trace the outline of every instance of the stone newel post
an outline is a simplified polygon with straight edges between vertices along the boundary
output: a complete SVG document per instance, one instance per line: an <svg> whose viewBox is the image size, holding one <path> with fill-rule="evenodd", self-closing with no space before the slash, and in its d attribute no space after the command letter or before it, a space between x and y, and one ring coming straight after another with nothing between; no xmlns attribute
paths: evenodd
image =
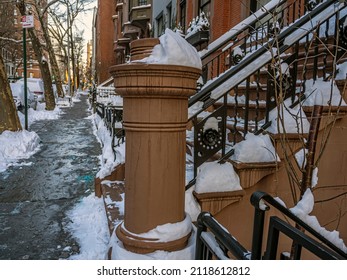
<svg viewBox="0 0 347 280"><path fill-rule="evenodd" d="M115 84L117 91L123 98L123 123L126 133L125 188L125 214L124 223L117 228L116 233L127 250L138 253L148 253L156 250L173 251L183 249L186 245L190 235L190 228L188 234L181 236L178 232L175 240L163 241L157 238L148 238L140 235L162 225L180 223L185 220L184 204L185 184L186 131L188 107L188 97L196 92L196 81L201 73L200 69L185 66L171 65L149 64L132 62L128 64L113 66L111 72L115 79Z"/></svg>

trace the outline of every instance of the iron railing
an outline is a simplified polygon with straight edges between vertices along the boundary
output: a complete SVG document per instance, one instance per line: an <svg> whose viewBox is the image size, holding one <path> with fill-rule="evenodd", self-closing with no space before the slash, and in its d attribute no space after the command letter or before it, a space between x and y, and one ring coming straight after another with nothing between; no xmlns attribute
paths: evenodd
<svg viewBox="0 0 347 280"><path fill-rule="evenodd" d="M275 259L284 255L278 253L279 238L281 233L292 240L295 249L292 254L291 258L297 260L301 259L302 248L304 248L317 257L326 260L347 260L347 255L342 249L338 247L296 216L290 211L268 194L263 192L255 192L251 197L251 202L255 209L252 243L252 249L250 253L208 213L204 212L199 215L196 245L196 260L217 259L231 259L248 260ZM266 248L264 255L262 250L264 235L264 229L265 213L270 209L269 205L278 210L282 216L286 217L286 222L277 216L273 216L269 218L269 224ZM289 223L288 219L305 230L309 235Z"/></svg>
<svg viewBox="0 0 347 280"><path fill-rule="evenodd" d="M230 157L233 152L233 145L242 140L247 133L259 134L272 124L269 119L269 112L278 105L277 98L285 99L291 97L293 103L302 101L307 79L316 79L320 77L327 79L334 76L335 72L334 68L338 60L345 52L343 37L347 37L345 32L346 4L336 0L327 0L317 5L310 11L286 28L276 31L278 34L265 43L261 42L245 57L225 72L204 85L200 91L189 100L189 106L191 113L189 119L194 124L194 177L188 184L186 189L194 184L198 167L213 156L218 155L220 161ZM212 117L218 121L218 129L203 130ZM294 8L294 4L285 6L285 14L290 14L288 7ZM213 107L212 113L206 113L206 109ZM244 43L245 48L250 49L250 44Z"/></svg>

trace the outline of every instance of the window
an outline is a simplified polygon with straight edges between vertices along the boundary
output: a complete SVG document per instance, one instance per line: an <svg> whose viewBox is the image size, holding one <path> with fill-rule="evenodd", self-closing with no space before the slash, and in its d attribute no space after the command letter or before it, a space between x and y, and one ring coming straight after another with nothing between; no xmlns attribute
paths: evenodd
<svg viewBox="0 0 347 280"><path fill-rule="evenodd" d="M14 16L17 16L17 9L14 9Z"/></svg>
<svg viewBox="0 0 347 280"><path fill-rule="evenodd" d="M167 6L166 10L167 8L167 27L170 29L172 29L173 25L172 20L172 5L171 3Z"/></svg>
<svg viewBox="0 0 347 280"><path fill-rule="evenodd" d="M208 20L210 20L211 10L211 0L199 0L199 13L198 13L200 16L201 12L205 12L204 13Z"/></svg>
<svg viewBox="0 0 347 280"><path fill-rule="evenodd" d="M186 2L185 0L181 0L180 5L180 25L181 25L183 29L182 31L185 33L186 31Z"/></svg>
<svg viewBox="0 0 347 280"><path fill-rule="evenodd" d="M156 19L157 26L158 32L158 37L160 36L164 33L165 29L164 21L163 17L163 13L161 13Z"/></svg>
<svg viewBox="0 0 347 280"><path fill-rule="evenodd" d="M147 0L138 0L138 6L147 5Z"/></svg>

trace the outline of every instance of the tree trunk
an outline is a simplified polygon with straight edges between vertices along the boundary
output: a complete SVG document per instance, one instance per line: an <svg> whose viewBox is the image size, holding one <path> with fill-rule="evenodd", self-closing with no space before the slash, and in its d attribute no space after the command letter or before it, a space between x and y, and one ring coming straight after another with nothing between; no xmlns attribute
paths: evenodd
<svg viewBox="0 0 347 280"><path fill-rule="evenodd" d="M0 52L0 133L6 130L15 131L22 130L22 127L18 117L16 107L14 103L10 87L8 82L4 64L3 59Z"/></svg>
<svg viewBox="0 0 347 280"><path fill-rule="evenodd" d="M52 80L48 63L41 58L45 57L43 55L43 50L40 42L33 29L28 29L32 44L37 60L38 58L39 65L41 72L42 77L44 86L44 93L46 105L46 110L51 110L51 111L55 109L55 99L53 91Z"/></svg>
<svg viewBox="0 0 347 280"><path fill-rule="evenodd" d="M34 28L29 28L28 31L30 38L31 38L32 46L34 50L36 58L38 61L44 85L44 93L46 105L46 110L54 110L55 108L55 99L53 91L52 80L48 63L41 58L45 57L43 55L43 49L39 39L36 34L34 30ZM26 10L25 6L24 1L17 3L17 6L22 16L26 15Z"/></svg>
<svg viewBox="0 0 347 280"><path fill-rule="evenodd" d="M58 96L60 97L64 97L64 93L62 85L61 75L53 48L50 38L48 35L48 29L45 24L42 18L42 15L40 15L39 18L46 43L46 48L48 52L50 60L51 69L54 76L57 89Z"/></svg>

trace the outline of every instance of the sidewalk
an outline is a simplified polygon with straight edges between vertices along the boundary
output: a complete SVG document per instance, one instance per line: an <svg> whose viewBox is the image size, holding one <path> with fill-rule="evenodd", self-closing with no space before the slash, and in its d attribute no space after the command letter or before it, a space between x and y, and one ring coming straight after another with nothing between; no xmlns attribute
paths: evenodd
<svg viewBox="0 0 347 280"><path fill-rule="evenodd" d="M29 159L25 161L25 165L13 167L0 174L0 259L53 259L66 258L79 251L79 246L63 228L67 222L66 213L82 197L94 191L94 177L98 170L99 161L98 157L101 153L100 145L93 134L92 121L85 118L91 114L87 110L86 96L81 96L81 102L75 103L73 107L61 109L65 113L57 120L47 120L34 123L29 129L38 134L42 141L40 151Z"/></svg>

